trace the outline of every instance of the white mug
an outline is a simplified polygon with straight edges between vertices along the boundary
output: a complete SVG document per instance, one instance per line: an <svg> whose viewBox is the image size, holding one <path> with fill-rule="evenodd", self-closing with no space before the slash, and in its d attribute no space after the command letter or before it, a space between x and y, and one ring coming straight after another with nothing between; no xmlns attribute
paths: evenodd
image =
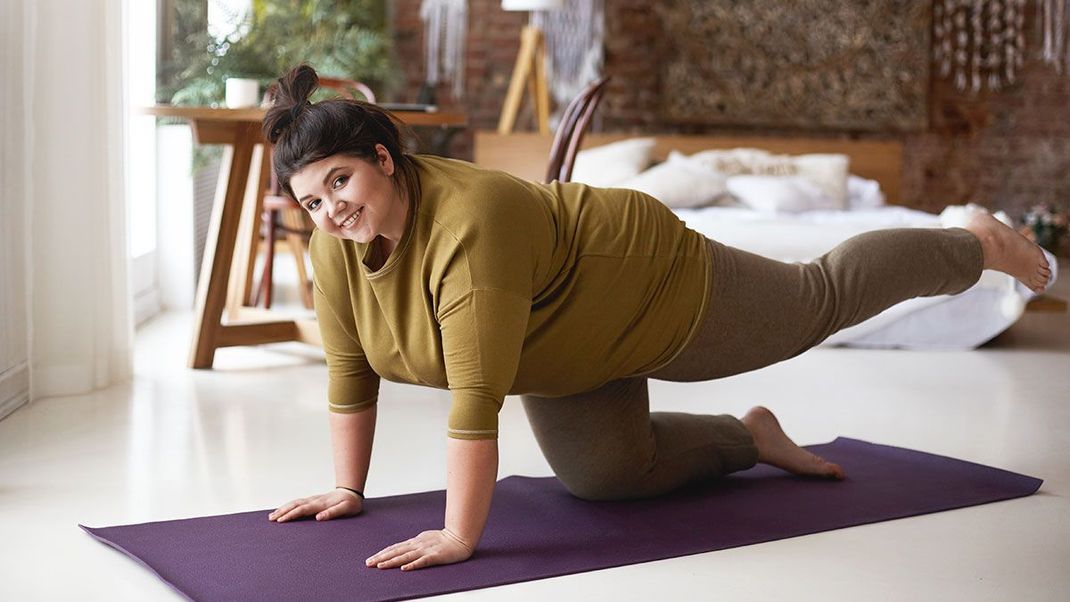
<svg viewBox="0 0 1070 602"><path fill-rule="evenodd" d="M252 107L259 105L259 85L257 80L241 78L227 78L225 82L225 103L227 107L231 109Z"/></svg>

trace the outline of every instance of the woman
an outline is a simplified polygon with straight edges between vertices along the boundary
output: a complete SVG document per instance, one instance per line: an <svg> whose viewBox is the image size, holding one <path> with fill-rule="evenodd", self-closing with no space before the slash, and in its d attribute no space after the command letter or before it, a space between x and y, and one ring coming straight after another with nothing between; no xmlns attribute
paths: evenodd
<svg viewBox="0 0 1070 602"><path fill-rule="evenodd" d="M274 166L281 184L318 225L311 242L316 310L328 363L330 423L337 487L328 493L291 501L268 515L278 523L313 514L319 521L360 513L372 446L379 378L449 389L454 397L448 421L446 526L388 547L366 560L368 567L414 569L470 558L485 526L497 473L497 415L506 394L519 394L539 445L556 475L572 494L588 500L647 498L765 462L799 475L842 479L843 469L794 445L767 409L756 406L742 418L649 411L646 380L701 381L752 370L798 355L834 333L909 297L961 293L977 281L983 268L1007 272L1037 291L1048 285L1049 270L1041 250L988 215L975 216L965 228L884 230L856 236L810 264L784 264L721 245L691 230L656 199L625 189L597 189L574 183L535 184L448 158L406 154L395 122L375 105L341 99L309 104L318 78L306 65L281 78L276 103L265 118L265 135L275 145Z"/></svg>

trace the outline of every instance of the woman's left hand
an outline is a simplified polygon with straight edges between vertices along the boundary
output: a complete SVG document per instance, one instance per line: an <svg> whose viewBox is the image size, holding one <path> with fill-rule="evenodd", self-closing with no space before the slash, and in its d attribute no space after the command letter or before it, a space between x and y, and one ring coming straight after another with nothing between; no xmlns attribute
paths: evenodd
<svg viewBox="0 0 1070 602"><path fill-rule="evenodd" d="M413 538L390 546L367 559L366 566L384 569L394 568L400 566L403 571L417 569L430 566L460 562L469 558L473 553L472 548L452 533L444 529L425 531Z"/></svg>

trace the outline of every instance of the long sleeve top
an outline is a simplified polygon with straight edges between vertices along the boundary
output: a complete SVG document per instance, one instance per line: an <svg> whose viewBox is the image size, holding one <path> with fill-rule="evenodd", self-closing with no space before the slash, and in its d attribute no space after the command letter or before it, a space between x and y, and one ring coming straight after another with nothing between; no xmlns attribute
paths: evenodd
<svg viewBox="0 0 1070 602"><path fill-rule="evenodd" d="M372 246L315 232L310 243L316 311L328 365L328 408L335 412L358 412L377 402L380 378L451 390L447 437L462 439L497 439L498 413L507 394L562 396L594 389L611 380L652 372L669 363L691 338L708 299L710 259L704 236L690 229L659 201L635 190L594 188L578 183L534 183L455 159L414 155L422 192L411 204L401 239L384 264L374 271Z"/></svg>

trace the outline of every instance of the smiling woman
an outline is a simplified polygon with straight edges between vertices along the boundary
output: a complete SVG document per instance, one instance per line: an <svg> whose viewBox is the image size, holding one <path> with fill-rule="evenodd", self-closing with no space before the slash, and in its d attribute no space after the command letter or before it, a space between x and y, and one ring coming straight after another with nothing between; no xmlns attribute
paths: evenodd
<svg viewBox="0 0 1070 602"><path fill-rule="evenodd" d="M313 515L320 521L362 513L381 378L450 390L445 526L384 548L366 560L368 567L414 569L462 561L473 556L488 518L498 466L498 414L507 395L519 395L536 438L554 473L570 493L585 500L618 500L654 497L765 462L802 476L843 479L843 469L795 445L769 410L756 406L743 417L649 411L648 378L686 382L709 380L753 370L796 356L833 334L908 298L961 292L975 283L984 267L1008 272L1034 288L1044 288L1051 275L1039 249L986 214L957 229L893 229L855 236L810 264L784 264L719 244L690 229L662 202L638 191L558 182L534 183L458 160L404 153L398 128L387 112L367 103L341 99L309 104L318 79L307 65L287 74L264 124L280 183L318 225L310 241L315 308L328 366L328 401L337 488L329 493L291 501L268 515L276 523Z"/></svg>
<svg viewBox="0 0 1070 602"><path fill-rule="evenodd" d="M274 166L284 190L300 203L320 230L333 236L375 246L376 253L386 259L397 245L413 198L419 194L419 180L412 157L405 153L406 135L401 122L375 104L349 99L333 99L316 103L314 111L308 99L318 86L318 78L311 66L303 66L289 72L277 85L275 105L267 113L263 125L265 135L274 146Z"/></svg>

